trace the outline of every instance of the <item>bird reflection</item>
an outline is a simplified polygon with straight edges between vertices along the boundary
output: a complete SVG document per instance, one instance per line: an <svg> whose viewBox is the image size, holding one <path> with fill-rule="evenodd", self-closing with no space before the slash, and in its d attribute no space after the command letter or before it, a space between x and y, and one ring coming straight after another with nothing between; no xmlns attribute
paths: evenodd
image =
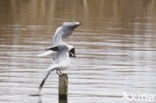
<svg viewBox="0 0 156 103"><path fill-rule="evenodd" d="M43 103L42 100L42 96L39 96L38 99L38 103Z"/></svg>

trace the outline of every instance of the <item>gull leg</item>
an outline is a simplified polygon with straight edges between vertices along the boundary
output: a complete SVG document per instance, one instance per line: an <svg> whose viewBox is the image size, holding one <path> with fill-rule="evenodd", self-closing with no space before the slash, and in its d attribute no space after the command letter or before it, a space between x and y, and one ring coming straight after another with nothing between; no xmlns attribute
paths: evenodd
<svg viewBox="0 0 156 103"><path fill-rule="evenodd" d="M61 75L58 69L57 71L56 69L56 73L59 75Z"/></svg>
<svg viewBox="0 0 156 103"><path fill-rule="evenodd" d="M65 74L61 72L61 70L58 70L61 76L62 75Z"/></svg>
<svg viewBox="0 0 156 103"><path fill-rule="evenodd" d="M63 73L58 69L57 68L56 73L59 75L63 75Z"/></svg>
<svg viewBox="0 0 156 103"><path fill-rule="evenodd" d="M48 77L52 71L56 70L54 69L50 69L52 70L49 70L44 78L40 84L38 93L39 95L45 82Z"/></svg>

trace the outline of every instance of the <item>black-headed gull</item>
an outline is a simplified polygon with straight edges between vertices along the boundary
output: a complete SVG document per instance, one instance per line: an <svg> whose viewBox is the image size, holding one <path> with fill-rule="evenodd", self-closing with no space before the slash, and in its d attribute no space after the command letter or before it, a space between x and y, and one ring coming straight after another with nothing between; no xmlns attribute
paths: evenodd
<svg viewBox="0 0 156 103"><path fill-rule="evenodd" d="M58 75L62 75L63 73L60 71L63 70L69 67L70 63L70 57L75 57L75 50L73 46L71 45L66 44L63 40L72 34L72 31L78 26L80 26L80 22L64 22L61 27L58 28L55 33L51 42L51 46L45 49L47 50L48 50L48 51L38 56L42 56L53 55L53 64L47 68L47 72L48 71L46 75L42 81L39 87L38 95L39 93L40 95L40 92L46 80L52 71L56 70L56 71Z"/></svg>

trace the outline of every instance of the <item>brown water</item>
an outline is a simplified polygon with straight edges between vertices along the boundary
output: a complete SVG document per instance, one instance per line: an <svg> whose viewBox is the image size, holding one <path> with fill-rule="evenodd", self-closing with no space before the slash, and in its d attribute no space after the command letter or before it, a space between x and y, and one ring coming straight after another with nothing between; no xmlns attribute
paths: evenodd
<svg viewBox="0 0 156 103"><path fill-rule="evenodd" d="M69 103L127 103L126 99L121 98L125 95L122 93L141 95L146 93L147 97L153 95L155 99L150 101L143 98L142 102L137 96L135 101L129 100L129 103L156 103L156 2L155 0L1 0L0 3L0 103L58 103L57 93L58 95L58 77L55 72L49 77L42 92L42 96L40 97L29 96L29 95L37 92L40 83L46 72L43 70L51 64L51 58L48 57L42 58L36 56L44 51L45 47L49 46L52 37L57 27L66 21L79 21L83 24L76 29L72 36L66 40L67 43L75 46L76 50L77 58L72 60L71 68L63 72L68 73L69 79L69 94L68 99Z"/></svg>

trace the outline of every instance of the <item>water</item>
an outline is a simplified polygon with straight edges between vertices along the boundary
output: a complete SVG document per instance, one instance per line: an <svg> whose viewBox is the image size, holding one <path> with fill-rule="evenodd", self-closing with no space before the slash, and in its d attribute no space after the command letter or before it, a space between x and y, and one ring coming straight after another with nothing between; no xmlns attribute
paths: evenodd
<svg viewBox="0 0 156 103"><path fill-rule="evenodd" d="M66 40L67 43L75 46L76 50L77 58L72 60L72 64L69 70L63 71L64 73L68 73L69 79L69 90L68 103L124 103L128 101L122 98L126 92L131 98L131 94L141 95L146 94L149 98L152 94L156 98L156 54L156 4L155 0L144 0L140 1L132 0L100 0L96 1L92 0L45 0L47 1L39 0L1 0L0 7L0 103L58 103L58 77L55 72L49 77L43 89L41 97L28 96L37 92L40 83L46 72L44 71L51 63L51 58L47 57L41 58L37 57L38 54L43 52L45 48L49 46L50 41L57 27L61 25L65 21L81 21L82 25L76 29L72 36ZM135 101L129 100L130 103L155 103L156 99L151 101L137 97Z"/></svg>

